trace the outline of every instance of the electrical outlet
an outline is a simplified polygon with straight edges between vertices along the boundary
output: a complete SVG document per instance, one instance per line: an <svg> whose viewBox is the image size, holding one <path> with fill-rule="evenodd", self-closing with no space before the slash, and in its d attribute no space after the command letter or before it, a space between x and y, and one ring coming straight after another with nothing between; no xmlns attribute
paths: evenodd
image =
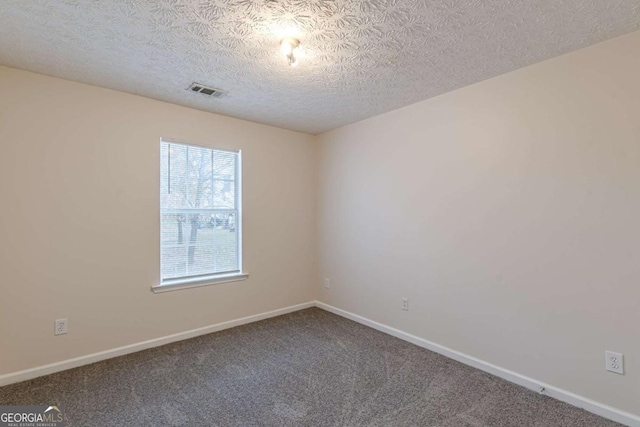
<svg viewBox="0 0 640 427"><path fill-rule="evenodd" d="M407 298L403 298L402 301L402 310L407 311L409 311L409 305L408 300Z"/></svg>
<svg viewBox="0 0 640 427"><path fill-rule="evenodd" d="M623 354L612 352L607 350L605 354L606 358L606 370L612 372L623 375L624 373L624 365Z"/></svg>
<svg viewBox="0 0 640 427"><path fill-rule="evenodd" d="M67 334L68 330L68 319L64 318L66 319L59 319L55 320L54 335L60 335Z"/></svg>
<svg viewBox="0 0 640 427"><path fill-rule="evenodd" d="M328 278L324 278L324 287L328 289L331 287L330 279Z"/></svg>

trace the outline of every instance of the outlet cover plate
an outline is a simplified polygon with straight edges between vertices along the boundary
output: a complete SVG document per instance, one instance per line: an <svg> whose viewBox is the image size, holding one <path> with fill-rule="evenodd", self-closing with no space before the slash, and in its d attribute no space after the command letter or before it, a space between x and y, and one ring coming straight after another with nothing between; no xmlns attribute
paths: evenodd
<svg viewBox="0 0 640 427"><path fill-rule="evenodd" d="M55 319L54 330L54 335L60 335L67 334L68 330L68 319L57 319L56 321Z"/></svg>
<svg viewBox="0 0 640 427"><path fill-rule="evenodd" d="M605 354L606 358L606 370L612 372L619 374L624 375L624 355L619 353L608 351L607 350Z"/></svg>

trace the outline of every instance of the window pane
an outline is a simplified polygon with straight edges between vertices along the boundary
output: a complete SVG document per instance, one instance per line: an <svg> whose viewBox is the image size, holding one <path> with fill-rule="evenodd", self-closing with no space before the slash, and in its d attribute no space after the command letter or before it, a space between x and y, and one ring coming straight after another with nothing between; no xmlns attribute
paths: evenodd
<svg viewBox="0 0 640 427"><path fill-rule="evenodd" d="M186 199L188 207L197 208L211 208L212 166L212 150L195 147L187 147L187 160L188 164L187 177L187 192Z"/></svg>
<svg viewBox="0 0 640 427"><path fill-rule="evenodd" d="M168 279L172 278L183 277L187 275L185 260L186 247L182 246L183 247L163 247L161 251L161 275L162 279Z"/></svg>
<svg viewBox="0 0 640 427"><path fill-rule="evenodd" d="M235 180L235 174L236 162L237 154L228 152L220 151L215 151L213 159L214 159L213 164L214 171L213 172L213 178L220 180Z"/></svg>
<svg viewBox="0 0 640 427"><path fill-rule="evenodd" d="M231 209L235 208L235 181L230 181L214 180L213 183L213 203L216 208L226 208Z"/></svg>
<svg viewBox="0 0 640 427"><path fill-rule="evenodd" d="M173 144L163 144L161 160L161 208L184 208L188 207L187 200L187 149L185 146Z"/></svg>
<svg viewBox="0 0 640 427"><path fill-rule="evenodd" d="M173 143L161 142L161 161L161 275L163 280L169 279L234 271L240 271L239 258L238 226L239 220L236 202L239 198L239 190L236 184L237 153Z"/></svg>
<svg viewBox="0 0 640 427"><path fill-rule="evenodd" d="M215 253L216 267L222 271L239 270L237 252L237 230L234 228L225 228L216 231L216 243L215 247L216 251Z"/></svg>

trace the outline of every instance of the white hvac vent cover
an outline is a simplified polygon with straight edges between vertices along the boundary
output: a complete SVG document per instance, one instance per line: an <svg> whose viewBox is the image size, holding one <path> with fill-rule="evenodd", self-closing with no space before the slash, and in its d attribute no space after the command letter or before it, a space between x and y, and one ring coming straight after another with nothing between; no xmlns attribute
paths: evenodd
<svg viewBox="0 0 640 427"><path fill-rule="evenodd" d="M209 96L216 97L220 97L226 93L225 91L202 84L194 82L189 86L188 90L199 93Z"/></svg>

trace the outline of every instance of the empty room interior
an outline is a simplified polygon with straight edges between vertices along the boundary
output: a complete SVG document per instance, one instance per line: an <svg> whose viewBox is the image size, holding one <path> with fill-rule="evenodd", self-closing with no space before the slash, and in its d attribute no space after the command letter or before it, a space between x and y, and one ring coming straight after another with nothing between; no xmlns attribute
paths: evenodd
<svg viewBox="0 0 640 427"><path fill-rule="evenodd" d="M640 0L419 0L1 0L0 17L0 426L227 426L640 427Z"/></svg>

